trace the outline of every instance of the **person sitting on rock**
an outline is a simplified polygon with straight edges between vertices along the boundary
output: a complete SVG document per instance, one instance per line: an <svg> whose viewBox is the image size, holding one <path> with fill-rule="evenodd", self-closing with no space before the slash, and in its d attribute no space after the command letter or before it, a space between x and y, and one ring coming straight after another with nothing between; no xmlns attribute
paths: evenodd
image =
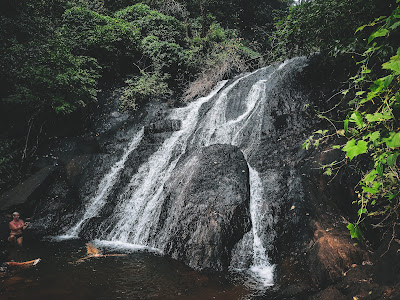
<svg viewBox="0 0 400 300"><path fill-rule="evenodd" d="M14 212L13 215L13 220L9 223L9 227L11 231L9 236L8 241L14 243L16 242L19 246L22 246L23 240L23 231L29 226L29 222L24 222L21 218L20 220L20 216L18 212Z"/></svg>

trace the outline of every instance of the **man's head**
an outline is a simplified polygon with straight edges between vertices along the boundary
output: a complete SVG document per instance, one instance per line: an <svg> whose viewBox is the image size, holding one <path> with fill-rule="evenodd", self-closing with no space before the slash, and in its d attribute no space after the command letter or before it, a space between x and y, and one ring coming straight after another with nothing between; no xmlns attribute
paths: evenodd
<svg viewBox="0 0 400 300"><path fill-rule="evenodd" d="M14 212L13 215L12 214L14 220L19 220L20 214L18 212Z"/></svg>

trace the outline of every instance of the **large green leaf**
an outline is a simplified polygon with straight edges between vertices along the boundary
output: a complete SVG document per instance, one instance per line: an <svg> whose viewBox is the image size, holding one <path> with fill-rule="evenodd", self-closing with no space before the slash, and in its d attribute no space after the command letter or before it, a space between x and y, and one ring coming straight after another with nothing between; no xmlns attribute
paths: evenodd
<svg viewBox="0 0 400 300"><path fill-rule="evenodd" d="M400 132L396 132L398 133L391 132L389 137L382 140L386 143L387 147L394 149L395 148L400 147Z"/></svg>
<svg viewBox="0 0 400 300"><path fill-rule="evenodd" d="M375 132L370 133L365 137L368 138L369 138L371 142L375 143L380 137L380 133L379 131L375 131Z"/></svg>
<svg viewBox="0 0 400 300"><path fill-rule="evenodd" d="M364 240L363 239L362 233L358 225L356 224L349 223L347 226L348 230L349 229L351 236L351 238L355 238L359 240L360 241Z"/></svg>
<svg viewBox="0 0 400 300"><path fill-rule="evenodd" d="M371 34L368 40L368 44L369 43L374 39L378 37L386 36L385 35L389 32L387 31L389 30L381 28L383 29L381 29L376 31Z"/></svg>
<svg viewBox="0 0 400 300"><path fill-rule="evenodd" d="M352 122L356 123L356 125L360 128L362 128L364 124L363 121L362 115L357 111L355 111L355 113L354 111L350 117L349 121Z"/></svg>
<svg viewBox="0 0 400 300"><path fill-rule="evenodd" d="M383 70L384 69L387 69L392 71L396 73L396 74L400 74L400 56L398 55L391 57L391 59L387 62L382 65Z"/></svg>
<svg viewBox="0 0 400 300"><path fill-rule="evenodd" d="M395 153L390 155L389 155L387 159L387 164L392 167L395 165L397 158L400 154L400 153Z"/></svg>
<svg viewBox="0 0 400 300"><path fill-rule="evenodd" d="M377 113L373 113L375 114L369 114L365 115L366 118L368 122L374 122L386 120L394 118L393 117L393 116L387 113L388 114Z"/></svg>
<svg viewBox="0 0 400 300"><path fill-rule="evenodd" d="M350 139L343 148L342 151L346 152L346 153L350 160L351 160L356 156L367 152L367 142L360 140L356 145L356 141L354 139Z"/></svg>

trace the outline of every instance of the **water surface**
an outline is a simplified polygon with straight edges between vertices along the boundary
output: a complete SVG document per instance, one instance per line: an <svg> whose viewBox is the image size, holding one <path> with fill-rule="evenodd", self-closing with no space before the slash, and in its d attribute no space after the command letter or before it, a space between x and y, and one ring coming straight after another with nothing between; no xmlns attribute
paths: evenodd
<svg viewBox="0 0 400 300"><path fill-rule="evenodd" d="M240 278L227 274L208 275L191 269L177 261L151 252L141 251L132 252L123 257L114 257L92 258L78 264L73 263L80 258L86 256L85 242L78 240L70 240L58 242L44 240L42 241L26 241L22 249L10 248L10 256L16 261L24 261L40 257L42 261L36 266L28 269L15 269L5 274L0 275L0 299L17 299L29 297L29 299L44 299L50 297L57 299L234 299L251 299L251 290ZM103 248L103 253L112 253L108 250Z"/></svg>

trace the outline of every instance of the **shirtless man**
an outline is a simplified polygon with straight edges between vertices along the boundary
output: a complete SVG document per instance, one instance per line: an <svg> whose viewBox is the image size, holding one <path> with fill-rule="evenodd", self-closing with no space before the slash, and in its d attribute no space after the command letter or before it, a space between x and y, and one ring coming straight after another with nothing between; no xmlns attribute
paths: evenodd
<svg viewBox="0 0 400 300"><path fill-rule="evenodd" d="M24 230L28 227L29 223L30 222L25 222L21 219L19 218L20 216L18 212L14 212L13 215L13 220L9 223L9 227L11 231L8 240L10 242L17 242L18 246L22 246L23 238L23 230Z"/></svg>

